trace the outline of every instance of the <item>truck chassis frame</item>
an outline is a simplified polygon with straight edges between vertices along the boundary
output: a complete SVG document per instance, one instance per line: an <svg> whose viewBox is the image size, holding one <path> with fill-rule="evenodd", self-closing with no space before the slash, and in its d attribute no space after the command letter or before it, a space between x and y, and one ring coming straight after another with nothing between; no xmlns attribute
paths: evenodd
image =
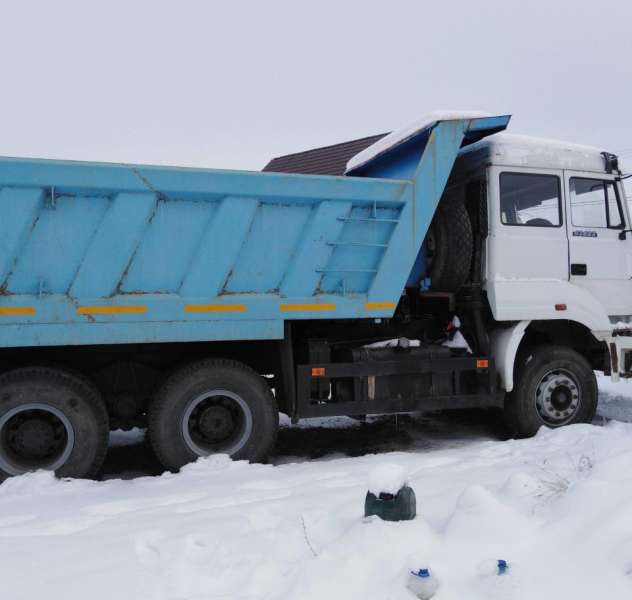
<svg viewBox="0 0 632 600"><path fill-rule="evenodd" d="M504 403L504 392L498 390L496 372L493 359L478 357L450 357L452 358L408 359L404 358L396 360L337 363L304 364L296 366L297 380L296 404L293 419L302 418L347 415L359 415L388 413L392 414L442 409L486 407L502 407ZM352 378L355 401L333 402L311 397L312 383L325 377L329 379ZM440 374L447 375L450 381L451 393L432 394L420 397L414 393L416 376L430 375L431 381L430 389L435 390L435 377ZM400 394L396 397L376 394L376 381L394 376L405 376L410 385L409 393ZM475 374L478 391L474 393L463 389L461 377L465 374Z"/></svg>

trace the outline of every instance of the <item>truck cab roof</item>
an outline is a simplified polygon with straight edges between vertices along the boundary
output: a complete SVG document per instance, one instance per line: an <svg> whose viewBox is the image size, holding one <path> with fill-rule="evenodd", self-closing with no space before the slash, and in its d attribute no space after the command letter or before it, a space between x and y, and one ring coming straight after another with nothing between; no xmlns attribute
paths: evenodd
<svg viewBox="0 0 632 600"><path fill-rule="evenodd" d="M468 163L482 163L507 166L548 169L555 168L580 171L591 171L601 173L606 172L606 166L602 148L588 146L557 140L505 133L497 133L462 149L459 156Z"/></svg>

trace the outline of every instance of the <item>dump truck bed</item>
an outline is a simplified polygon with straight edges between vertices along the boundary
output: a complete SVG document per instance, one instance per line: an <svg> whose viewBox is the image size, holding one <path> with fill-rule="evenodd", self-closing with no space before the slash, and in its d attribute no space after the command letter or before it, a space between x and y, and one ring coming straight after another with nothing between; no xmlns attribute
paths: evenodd
<svg viewBox="0 0 632 600"><path fill-rule="evenodd" d="M375 318L392 316L459 149L470 134L472 141L507 125L493 118L437 122L416 145L418 167L403 179L316 176L4 158L0 159L0 347L282 338L285 319Z"/></svg>

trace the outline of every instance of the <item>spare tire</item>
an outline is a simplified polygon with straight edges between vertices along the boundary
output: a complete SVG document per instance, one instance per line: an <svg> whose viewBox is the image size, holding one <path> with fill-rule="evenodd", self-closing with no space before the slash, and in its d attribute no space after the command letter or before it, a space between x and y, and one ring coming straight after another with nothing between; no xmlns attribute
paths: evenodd
<svg viewBox="0 0 632 600"><path fill-rule="evenodd" d="M444 197L440 202L427 234L424 244L432 291L455 292L466 282L469 275L473 252L473 238L471 222L469 216L462 199Z"/></svg>

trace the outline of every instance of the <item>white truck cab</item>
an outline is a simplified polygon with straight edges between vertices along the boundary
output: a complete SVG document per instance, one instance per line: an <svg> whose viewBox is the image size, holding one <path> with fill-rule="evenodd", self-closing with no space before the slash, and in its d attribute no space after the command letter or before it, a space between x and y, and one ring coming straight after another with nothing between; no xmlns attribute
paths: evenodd
<svg viewBox="0 0 632 600"><path fill-rule="evenodd" d="M631 368L626 354L632 350L632 240L632 221L625 198L618 162L615 156L596 148L509 134L498 134L467 148L461 153L459 171L471 173L485 168L487 186L488 232L483 248L482 281L494 319L505 326L492 333L492 343L505 389L510 392L513 387L514 362L518 347L530 323L562 320L579 324L607 346L610 359L610 371L614 379Z"/></svg>

